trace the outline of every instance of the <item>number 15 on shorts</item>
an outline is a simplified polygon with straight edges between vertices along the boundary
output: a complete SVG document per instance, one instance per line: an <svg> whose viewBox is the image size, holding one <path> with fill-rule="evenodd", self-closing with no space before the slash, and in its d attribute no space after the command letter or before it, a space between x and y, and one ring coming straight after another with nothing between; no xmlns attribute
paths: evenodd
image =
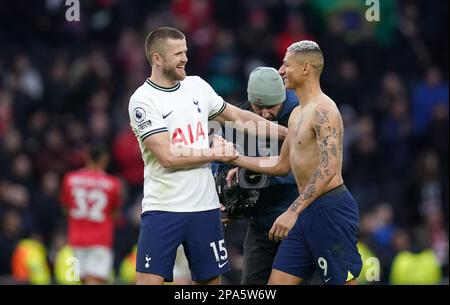
<svg viewBox="0 0 450 305"><path fill-rule="evenodd" d="M224 246L224 239L222 239L217 242L212 242L211 241L210 246L213 250L215 257L215 258L218 263L221 259L222 261L227 259L227 251L225 247ZM220 257L219 255L220 253Z"/></svg>

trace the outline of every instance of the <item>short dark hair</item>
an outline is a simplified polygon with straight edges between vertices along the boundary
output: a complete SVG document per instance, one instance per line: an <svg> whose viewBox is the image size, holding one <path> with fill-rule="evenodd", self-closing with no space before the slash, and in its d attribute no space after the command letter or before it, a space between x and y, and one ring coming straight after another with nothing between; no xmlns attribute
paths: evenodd
<svg viewBox="0 0 450 305"><path fill-rule="evenodd" d="M89 150L89 159L93 161L93 162L97 162L104 156L109 156L109 150L107 146L105 144L101 143L94 143L90 145Z"/></svg>
<svg viewBox="0 0 450 305"><path fill-rule="evenodd" d="M180 31L174 28L168 27L161 27L149 33L146 39L145 46L145 50L148 61L152 66L152 54L158 51L162 50L156 48L160 46L161 40L172 39L185 39L185 35Z"/></svg>

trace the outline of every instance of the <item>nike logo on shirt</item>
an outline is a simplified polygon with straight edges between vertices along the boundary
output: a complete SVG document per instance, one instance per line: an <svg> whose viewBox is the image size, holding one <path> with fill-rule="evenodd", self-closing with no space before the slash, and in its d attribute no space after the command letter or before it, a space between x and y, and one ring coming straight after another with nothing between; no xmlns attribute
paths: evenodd
<svg viewBox="0 0 450 305"><path fill-rule="evenodd" d="M165 115L163 113L162 115L163 120L164 119L168 117L173 111L174 110L171 111Z"/></svg>

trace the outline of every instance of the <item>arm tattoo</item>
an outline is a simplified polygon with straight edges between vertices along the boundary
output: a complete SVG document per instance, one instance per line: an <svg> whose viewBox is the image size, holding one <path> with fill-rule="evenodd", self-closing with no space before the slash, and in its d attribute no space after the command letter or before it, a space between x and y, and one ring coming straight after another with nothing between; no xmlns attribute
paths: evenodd
<svg viewBox="0 0 450 305"><path fill-rule="evenodd" d="M319 137L320 139L321 135L321 125L316 125L314 126L316 131L317 137Z"/></svg>
<svg viewBox="0 0 450 305"><path fill-rule="evenodd" d="M315 184L319 179L323 179L324 177L320 168L318 168L313 174L311 178L311 183Z"/></svg>
<svg viewBox="0 0 450 305"><path fill-rule="evenodd" d="M335 157L337 157L337 149L335 143L332 143L330 146L330 150L331 154Z"/></svg>
<svg viewBox="0 0 450 305"><path fill-rule="evenodd" d="M329 164L329 160L328 151L324 149L320 150L319 151L319 167L323 168L327 168Z"/></svg>
<svg viewBox="0 0 450 305"><path fill-rule="evenodd" d="M311 198L316 191L316 187L315 184L309 184L306 189L306 190L303 194L303 199L306 200Z"/></svg>
<svg viewBox="0 0 450 305"><path fill-rule="evenodd" d="M335 127L330 125L329 114L328 110L325 109L315 110L314 117L315 122L314 127L316 134L318 144L317 149L319 157L319 168L324 169L325 175L329 176L331 172L328 168L330 162L330 158L337 157L338 155L338 148L336 144L336 140L339 139L341 132Z"/></svg>
<svg viewBox="0 0 450 305"><path fill-rule="evenodd" d="M294 212L297 211L300 205L300 201L299 199L301 198L297 198L291 205L289 209Z"/></svg>
<svg viewBox="0 0 450 305"><path fill-rule="evenodd" d="M316 110L314 116L315 114L315 118L320 125L324 124L329 122L328 115L328 111L324 109L322 109L319 111Z"/></svg>
<svg viewBox="0 0 450 305"><path fill-rule="evenodd" d="M340 122L340 126L339 141L339 147L341 155L341 159L343 155L343 142L344 130L343 121L341 117L339 118Z"/></svg>
<svg viewBox="0 0 450 305"><path fill-rule="evenodd" d="M338 132L336 128L334 126L332 129L332 137L336 139L337 139L339 135L338 136Z"/></svg>

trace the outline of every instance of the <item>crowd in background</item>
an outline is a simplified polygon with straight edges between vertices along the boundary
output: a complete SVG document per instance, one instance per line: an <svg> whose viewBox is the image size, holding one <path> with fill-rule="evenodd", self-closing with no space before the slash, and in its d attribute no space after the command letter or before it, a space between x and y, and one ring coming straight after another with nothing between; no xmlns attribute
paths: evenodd
<svg viewBox="0 0 450 305"><path fill-rule="evenodd" d="M426 283L448 283L448 250L449 162L448 1L380 1L380 22L368 22L365 18L367 7L364 0L244 0L199 0L145 1L92 0L81 1L80 21L68 22L65 18L66 5L64 0L12 1L0 3L0 281L15 282L12 258L19 242L25 239L39 241L45 248L45 257L53 278L56 253L65 245L66 221L58 199L63 173L84 166L87 144L91 141L108 143L113 158L108 172L119 176L126 187L125 202L115 235L115 270L118 283L122 263L138 240L143 178L143 164L138 144L130 128L127 108L131 93L149 77L150 67L143 52L146 33L159 26L173 26L186 33L188 45L187 74L201 76L230 104L246 99L246 86L249 73L257 66L279 67L288 46L293 42L305 39L318 41L324 54L325 66L322 78L322 88L337 104L343 116L345 129L343 174L345 183L354 196L360 207L360 243L370 255L378 258L381 263L380 283L406 283L392 272L398 269L400 254L418 254L431 251L433 259L423 263L423 268L437 270L434 277L426 274L420 280ZM224 283L237 284L240 280L245 223L241 221L226 227L226 235L233 271L224 276ZM420 266L418 261L411 260L413 265Z"/></svg>

